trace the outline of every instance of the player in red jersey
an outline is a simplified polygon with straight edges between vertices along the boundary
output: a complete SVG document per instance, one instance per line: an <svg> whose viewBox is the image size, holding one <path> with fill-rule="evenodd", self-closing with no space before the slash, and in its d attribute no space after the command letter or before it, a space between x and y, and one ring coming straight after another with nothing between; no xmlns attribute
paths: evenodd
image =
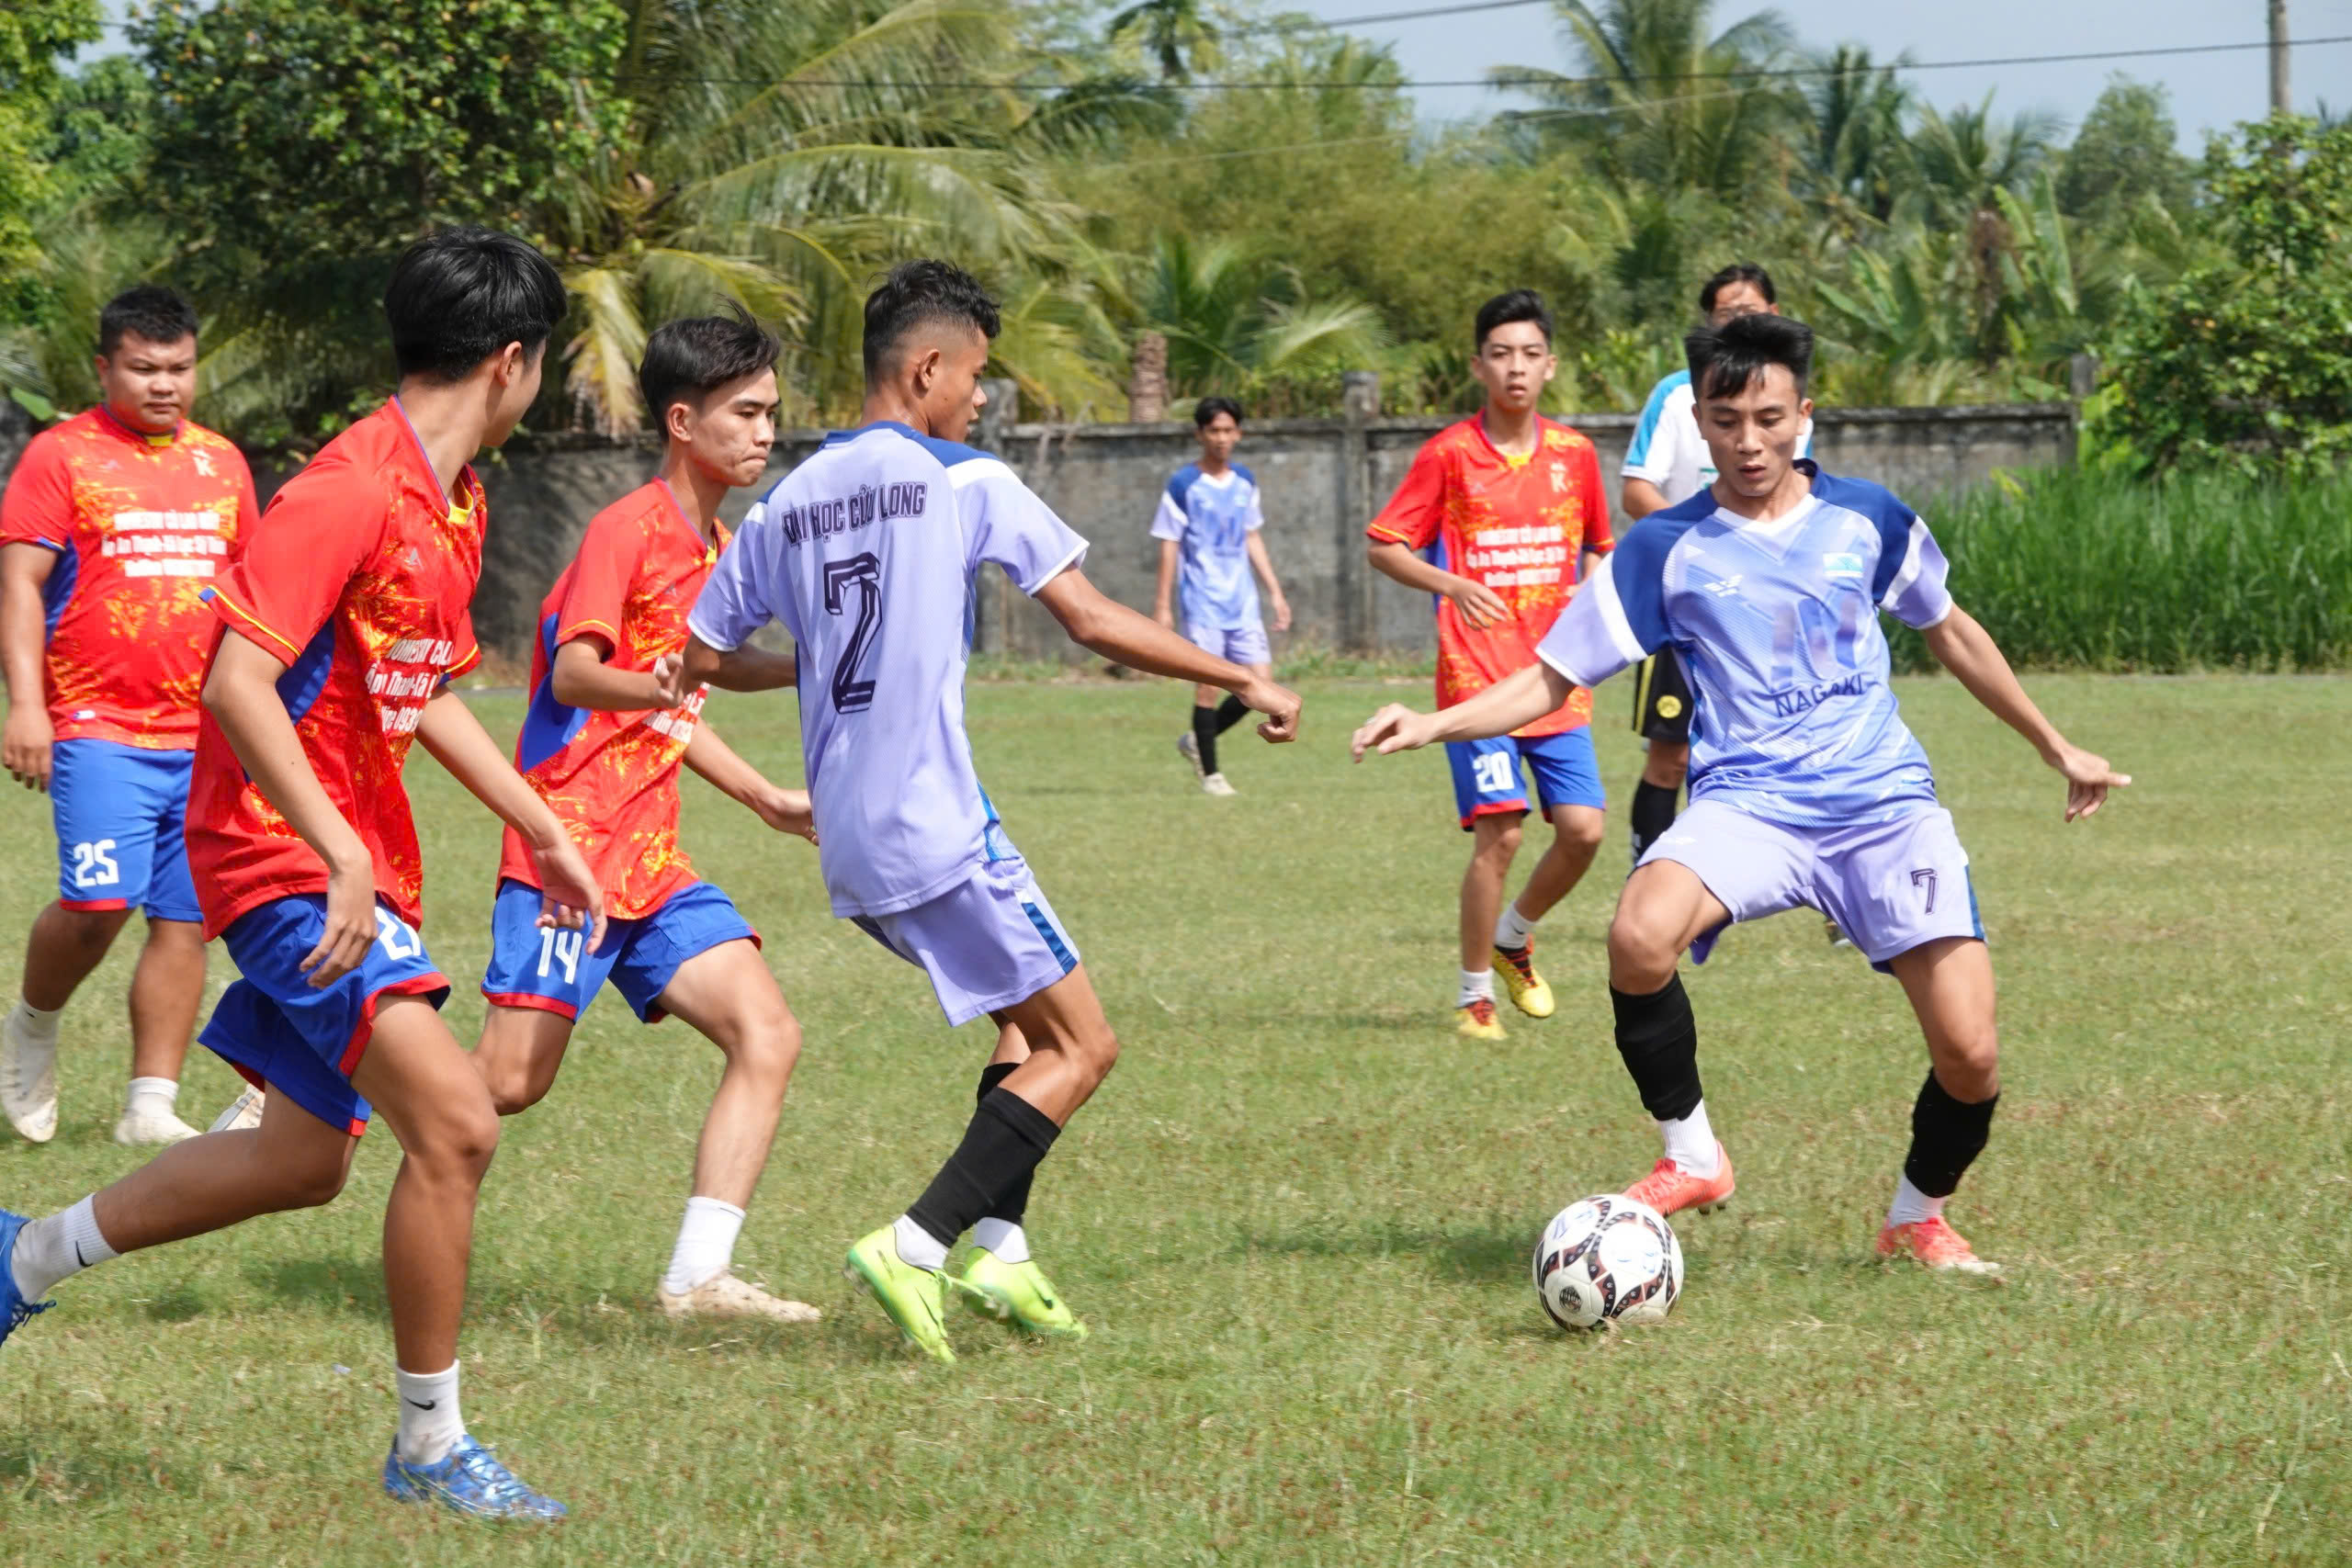
<svg viewBox="0 0 2352 1568"><path fill-rule="evenodd" d="M759 951L759 938L720 888L698 877L678 842L682 764L784 832L812 834L808 794L773 785L700 720L702 687L673 706L662 693L687 641L686 615L730 536L716 513L729 490L758 480L774 443L778 341L743 315L671 321L648 338L639 378L646 404L667 435L659 476L597 514L544 604L516 766L562 820L609 895L610 936L594 950L577 933L537 925L543 885L526 843L508 831L492 915L493 952L481 987L491 1007L475 1059L503 1115L528 1109L553 1086L577 1019L608 978L646 1022L675 1014L718 1047L726 1065L700 1135L690 1198L657 1298L667 1315L817 1320L816 1308L773 1295L731 1273L732 1249L769 1151L799 1044L799 1030Z"/></svg>
<svg viewBox="0 0 2352 1568"><path fill-rule="evenodd" d="M1596 450L1585 436L1535 411L1542 389L1556 371L1548 311L1533 291L1517 290L1489 299L1476 312L1474 370L1487 397L1482 413L1442 431L1421 447L1398 491L1367 529L1373 566L1402 584L1437 595L1437 704L1451 707L1535 662L1535 649L1595 558L1613 546ZM1492 998L1493 965L1500 965L1514 1005L1535 1019L1553 1013L1553 993L1532 966L1532 928L1584 875L1602 838L1604 797L1589 732L1590 692L1577 688L1557 711L1501 739L1448 745L1460 824L1475 840L1460 897L1461 976L1455 1011L1459 1033L1482 1040L1505 1037ZM1554 825L1555 838L1515 902L1504 908L1503 893L1528 807L1520 762L1534 773L1538 806Z"/></svg>
<svg viewBox="0 0 2352 1568"><path fill-rule="evenodd" d="M478 1188L499 1139L490 1091L436 1011L449 988L418 937L422 863L401 771L413 739L533 846L546 922L602 938L602 893L560 823L447 684L478 661L468 609L480 572L485 504L469 459L504 440L537 393L547 340L567 307L561 280L543 255L513 236L459 228L415 243L397 261L384 299L401 377L397 397L345 432L281 490L209 602L223 628L207 675L188 815L188 848L208 931L221 936L243 976L222 997L200 1039L270 1095L257 1128L213 1133L169 1148L141 1170L42 1221L0 1213L0 1337L22 1324L58 1280L120 1254L215 1230L258 1214L328 1202L341 1189L373 1106L382 1108L404 1155L385 1213L383 1265L397 1359L400 1429L382 1473L388 1494L480 1516L548 1518L564 1510L525 1486L465 1431L458 1411L457 1350Z"/></svg>
<svg viewBox="0 0 2352 1568"><path fill-rule="evenodd" d="M138 908L149 925L130 983L131 1080L114 1138L124 1145L167 1143L196 1135L175 1112L178 1081L205 986L201 917L182 839L203 671L218 626L199 595L231 563L258 512L248 466L233 444L186 419L196 380L198 320L188 302L168 288L143 285L119 295L100 311L96 367L102 403L42 433L27 447L0 501L0 665L10 695L0 761L26 786L50 792L58 842L61 895L36 919L27 942L22 996L0 1025L0 1110L23 1138L45 1144L57 1131L55 1064L61 1011Z"/></svg>

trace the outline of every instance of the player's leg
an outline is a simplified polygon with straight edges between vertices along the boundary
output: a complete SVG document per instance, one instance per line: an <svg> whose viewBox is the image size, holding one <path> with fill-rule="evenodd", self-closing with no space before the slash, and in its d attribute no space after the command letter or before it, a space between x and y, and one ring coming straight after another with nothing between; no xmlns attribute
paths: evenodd
<svg viewBox="0 0 2352 1568"><path fill-rule="evenodd" d="M513 879L502 879L493 899L491 954L481 987L486 1005L483 1031L471 1057L500 1116L517 1114L538 1102L551 1088L560 1069L576 1021L599 990L634 935L638 921L610 921L602 950L589 951L584 931L538 926L544 902L537 889Z"/></svg>
<svg viewBox="0 0 2352 1568"><path fill-rule="evenodd" d="M1520 742L1520 750L1535 777L1538 805L1554 828L1553 839L1518 897L1503 908L1492 932L1493 964L1503 976L1515 1007L1537 1019L1550 1016L1555 1008L1552 992L1534 966L1533 934L1536 924L1580 881L1595 857L1604 832L1604 795L1589 726Z"/></svg>
<svg viewBox="0 0 2352 1568"><path fill-rule="evenodd" d="M62 1010L79 985L102 960L130 912L126 908L94 909L71 908L61 901L51 904L34 920L26 944L21 997L0 1025L0 1111L20 1136L37 1144L50 1141L56 1132L58 1099L54 1069Z"/></svg>
<svg viewBox="0 0 2352 1568"><path fill-rule="evenodd" d="M132 1061L124 1113L114 1131L116 1142L128 1145L164 1143L196 1136L196 1131L175 1114L179 1082L203 998L206 963L201 910L186 858L184 834L192 752L139 753L128 784L134 794L143 839L133 856L144 872L135 876L130 859L124 862L125 899L142 906L149 919L147 937L133 972L129 998Z"/></svg>
<svg viewBox="0 0 2352 1568"><path fill-rule="evenodd" d="M1455 1012L1457 1033L1473 1038L1499 1041L1506 1034L1494 1010L1492 954L1509 871L1519 849L1529 800L1521 773L1518 743L1509 737L1446 744L1459 825L1473 836L1473 852L1461 886L1458 905L1460 967Z"/></svg>
<svg viewBox="0 0 2352 1568"><path fill-rule="evenodd" d="M1088 1331L1033 1258L1025 1227L1025 1214L1035 1178L1035 1167L992 1198L971 1229L975 1246L956 1282L975 1310L1021 1329L1047 1336L1083 1337ZM1025 1033L1007 1009L990 1013L1000 1031L997 1046L979 1077L976 1110L987 1107L991 1092L1002 1087L1031 1055Z"/></svg>
<svg viewBox="0 0 2352 1568"><path fill-rule="evenodd" d="M1687 773L1691 698L1679 661L1671 651L1664 651L1644 661L1635 673L1634 728L1646 742L1644 768L1630 806L1629 816L1634 860L1637 865L1646 850L1675 821Z"/></svg>

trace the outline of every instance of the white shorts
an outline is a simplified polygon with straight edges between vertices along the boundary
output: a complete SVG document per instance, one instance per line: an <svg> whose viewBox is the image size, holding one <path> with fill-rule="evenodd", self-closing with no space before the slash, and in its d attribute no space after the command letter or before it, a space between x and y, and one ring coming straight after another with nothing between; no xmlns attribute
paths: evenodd
<svg viewBox="0 0 2352 1568"><path fill-rule="evenodd" d="M1690 806L1644 855L1642 864L1664 859L1689 867L1729 912L1733 922L1753 920L1804 905L1821 910L1882 973L1899 954L1938 939L1984 937L1966 855L1947 809L1930 805L1887 821L1823 829L1796 828L1767 821L1727 805L1703 799ZM1694 962L1705 962L1721 927L1702 934L1690 946Z"/></svg>
<svg viewBox="0 0 2352 1568"><path fill-rule="evenodd" d="M1186 637L1195 646L1211 654L1242 665L1272 663L1270 643L1261 621L1253 617L1246 626L1233 627L1212 627L1187 623Z"/></svg>
<svg viewBox="0 0 2352 1568"><path fill-rule="evenodd" d="M855 924L897 955L924 970L951 1027L1035 996L1075 969L1080 959L1023 859L1016 855L981 863L964 883L921 905L888 915L852 917Z"/></svg>

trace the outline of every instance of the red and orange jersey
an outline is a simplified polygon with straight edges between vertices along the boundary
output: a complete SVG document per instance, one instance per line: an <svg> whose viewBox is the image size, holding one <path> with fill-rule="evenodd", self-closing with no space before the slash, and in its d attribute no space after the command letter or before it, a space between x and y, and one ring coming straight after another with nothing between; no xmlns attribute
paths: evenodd
<svg viewBox="0 0 2352 1568"><path fill-rule="evenodd" d="M277 683L309 765L330 799L370 849L379 896L411 926L421 922L422 864L401 769L424 706L447 681L480 662L468 609L480 575L485 513L481 487L470 468L461 471L454 496L446 494L396 400L345 430L276 494L237 565L217 581L208 599L218 620L287 666ZM191 781L187 842L209 937L275 898L325 890L326 866L246 773L209 713L199 731Z"/></svg>
<svg viewBox="0 0 2352 1568"><path fill-rule="evenodd" d="M679 772L706 694L699 687L674 709L621 712L572 708L556 699L551 677L557 650L583 637L601 645L610 668L649 671L661 656L683 650L688 638L687 616L729 535L719 525L707 544L684 515L666 483L657 479L599 513L589 525L577 555L543 603L526 717L517 747L516 766L564 823L608 896L607 914L614 919L642 919L696 877L679 842ZM520 838L507 831L499 874L536 887L538 874Z"/></svg>
<svg viewBox="0 0 2352 1568"><path fill-rule="evenodd" d="M258 514L252 478L241 452L223 437L189 423L165 436L134 431L101 406L42 432L28 446L0 500L0 544L35 544L56 554L43 589L47 619L47 706L58 739L94 739L152 750L187 750L197 743L200 686L218 625L200 601L204 589L234 561Z"/></svg>
<svg viewBox="0 0 2352 1568"><path fill-rule="evenodd" d="M1506 457L1487 439L1480 415L1443 429L1421 447L1395 495L1366 530L1370 538L1429 552L1442 569L1483 583L1510 609L1510 617L1483 630L1468 626L1451 599L1439 597L1436 694L1440 707L1453 705L1536 661L1536 648L1575 590L1583 552L1606 553L1613 545L1597 453L1589 439L1566 425L1539 417L1536 447L1525 457ZM1514 733L1530 738L1562 732L1589 722L1590 693L1578 687L1560 708Z"/></svg>

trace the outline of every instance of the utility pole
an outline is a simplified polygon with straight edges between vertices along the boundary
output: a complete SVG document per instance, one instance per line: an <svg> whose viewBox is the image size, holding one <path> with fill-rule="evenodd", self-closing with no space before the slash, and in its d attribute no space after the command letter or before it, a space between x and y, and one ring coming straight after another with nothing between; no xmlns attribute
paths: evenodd
<svg viewBox="0 0 2352 1568"><path fill-rule="evenodd" d="M2290 85L2290 44L2287 27L2286 0L2267 0L2269 85L2269 107L2275 115L2289 112L2291 103Z"/></svg>

